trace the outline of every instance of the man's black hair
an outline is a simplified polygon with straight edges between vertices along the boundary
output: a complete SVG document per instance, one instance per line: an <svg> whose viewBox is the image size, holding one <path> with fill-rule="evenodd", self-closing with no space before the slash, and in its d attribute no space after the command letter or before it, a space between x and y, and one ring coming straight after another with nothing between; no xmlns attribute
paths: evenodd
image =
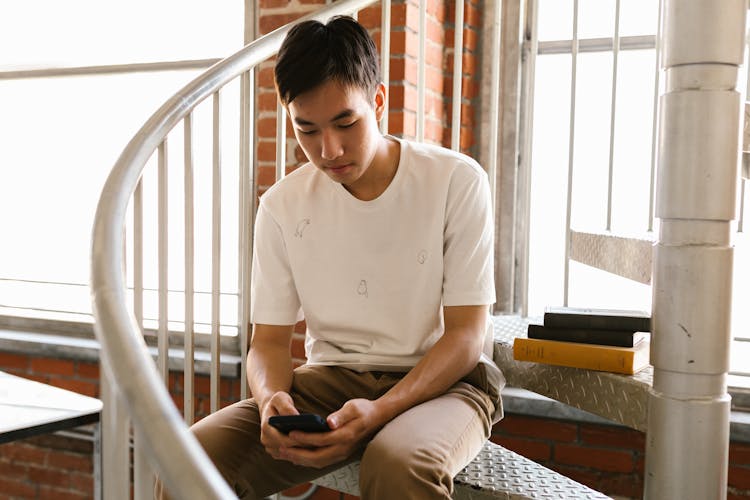
<svg viewBox="0 0 750 500"><path fill-rule="evenodd" d="M345 16L336 16L324 24L317 21L307 21L297 24L289 31L279 51L274 72L277 91L282 104L287 105L301 94L312 89L329 80L334 80L344 85L357 87L363 90L368 96L373 95L376 87L381 80L379 62L376 46L366 29L351 17Z"/></svg>

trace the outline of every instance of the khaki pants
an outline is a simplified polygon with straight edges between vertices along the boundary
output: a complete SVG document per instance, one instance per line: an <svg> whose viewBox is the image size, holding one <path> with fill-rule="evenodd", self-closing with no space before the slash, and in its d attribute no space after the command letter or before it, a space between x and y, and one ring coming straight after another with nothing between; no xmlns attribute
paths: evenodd
<svg viewBox="0 0 750 500"><path fill-rule="evenodd" d="M495 403L482 385L486 380L479 365L465 380L458 383L443 395L409 409L387 424L349 460L325 469L303 467L275 459L268 455L260 442L260 420L257 405L253 399L244 400L208 416L195 424L192 430L221 473L241 499L258 499L299 484L308 482L357 459L361 460L359 484L363 499L393 500L450 498L453 487L453 477L478 454L490 433ZM296 407L301 413L316 413L325 416L341 407L347 400L357 398L375 399L384 394L403 377L403 373L375 372L357 372L339 367L303 366L295 369L291 391ZM157 485L157 497L163 496Z"/></svg>

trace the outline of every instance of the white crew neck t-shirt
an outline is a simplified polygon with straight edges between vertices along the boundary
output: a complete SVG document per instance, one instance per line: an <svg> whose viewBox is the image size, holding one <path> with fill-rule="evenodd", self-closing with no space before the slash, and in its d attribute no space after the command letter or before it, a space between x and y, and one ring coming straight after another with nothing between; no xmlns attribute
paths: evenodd
<svg viewBox="0 0 750 500"><path fill-rule="evenodd" d="M271 187L261 198L257 219L252 274L252 321L257 324L288 325L305 318L307 327L305 346L308 364L344 366L356 370L408 371L444 333L442 306L487 305L495 302L493 267L493 217L487 175L473 159L446 149L392 138L401 144L398 171L385 191L373 201L360 201L309 162ZM488 325L483 361L502 377L492 361L492 327Z"/></svg>

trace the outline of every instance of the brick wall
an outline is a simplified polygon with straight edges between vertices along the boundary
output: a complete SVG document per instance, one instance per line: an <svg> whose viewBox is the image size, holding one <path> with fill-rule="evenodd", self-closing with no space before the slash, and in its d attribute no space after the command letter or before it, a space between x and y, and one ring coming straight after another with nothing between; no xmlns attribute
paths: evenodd
<svg viewBox="0 0 750 500"><path fill-rule="evenodd" d="M644 464L644 434L627 428L508 414L493 430L492 440L499 444L593 488L608 494L626 498L641 498ZM51 434L0 445L0 500L23 499L62 499L79 500L93 497L92 442ZM0 352L0 370L95 397L99 391L98 364L84 361ZM728 499L750 499L750 443L731 442L729 456ZM209 395L208 377L196 376L195 410L198 417L208 413ZM225 405L239 399L239 379L226 377L221 384L221 405ZM183 377L178 373L171 373L170 378L171 390L178 407L182 407ZM318 500L338 498L338 494L321 488L314 497Z"/></svg>

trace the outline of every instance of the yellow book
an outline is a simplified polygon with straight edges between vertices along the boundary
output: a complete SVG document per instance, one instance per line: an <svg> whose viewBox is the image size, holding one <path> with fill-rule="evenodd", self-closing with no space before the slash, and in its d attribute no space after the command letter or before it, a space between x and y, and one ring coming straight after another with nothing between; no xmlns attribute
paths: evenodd
<svg viewBox="0 0 750 500"><path fill-rule="evenodd" d="M634 374L649 365L649 342L644 341L633 347L620 347L549 340L522 338L514 338L513 351L515 360L537 362L547 364L626 374Z"/></svg>

